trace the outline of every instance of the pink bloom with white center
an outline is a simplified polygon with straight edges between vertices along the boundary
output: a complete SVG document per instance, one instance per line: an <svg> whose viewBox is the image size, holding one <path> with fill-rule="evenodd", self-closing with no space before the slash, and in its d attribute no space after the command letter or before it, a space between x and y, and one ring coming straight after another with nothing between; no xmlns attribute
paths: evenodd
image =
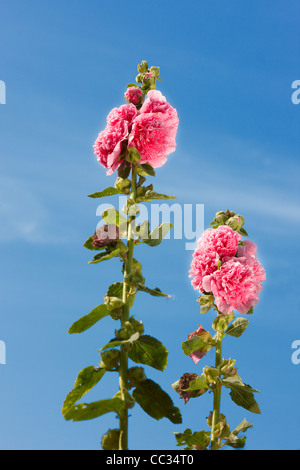
<svg viewBox="0 0 300 470"><path fill-rule="evenodd" d="M250 308L256 306L259 301L258 295L262 288L261 284L252 266L248 257L232 257L225 260L220 269L211 274L203 278L203 286L206 292L211 292L215 296L217 308L221 313L228 314L237 309L240 313L244 314L248 312Z"/></svg>
<svg viewBox="0 0 300 470"><path fill-rule="evenodd" d="M125 94L125 98L128 103L133 103L134 105L138 105L142 102L143 98L143 94L141 90L139 88L135 87L129 87L126 92Z"/></svg>

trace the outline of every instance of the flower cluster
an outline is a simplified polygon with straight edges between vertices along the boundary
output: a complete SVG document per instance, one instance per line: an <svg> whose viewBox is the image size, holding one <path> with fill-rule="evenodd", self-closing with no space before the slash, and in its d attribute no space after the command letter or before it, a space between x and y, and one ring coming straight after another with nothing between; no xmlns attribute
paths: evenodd
<svg viewBox="0 0 300 470"><path fill-rule="evenodd" d="M266 278L264 269L258 260L256 255L257 247L253 242L249 241L242 242L242 235L227 225L221 225L214 229L208 229L198 241L198 245L193 255L190 273L193 287L201 293L210 293L214 295L217 308L221 313L228 314L236 309L243 314L248 313L251 308L257 305L259 301L258 293L263 289L261 284Z"/></svg>
<svg viewBox="0 0 300 470"><path fill-rule="evenodd" d="M176 150L176 144L175 140L179 121L176 110L169 104L164 96L159 91L152 89L148 91L147 98L139 110L138 108L143 99L143 92L138 88L130 86L124 96L129 103L113 109L108 115L106 128L100 132L94 146L94 150L98 160L108 170L107 174L111 174L119 167L126 157L129 148L135 148L140 156L140 164L147 163L154 168L161 167L167 160L167 156Z"/></svg>

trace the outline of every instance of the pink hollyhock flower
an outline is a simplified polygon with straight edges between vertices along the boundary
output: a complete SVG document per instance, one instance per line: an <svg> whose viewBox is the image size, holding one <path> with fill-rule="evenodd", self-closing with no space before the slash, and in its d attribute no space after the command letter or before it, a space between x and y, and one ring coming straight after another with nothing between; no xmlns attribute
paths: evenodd
<svg viewBox="0 0 300 470"><path fill-rule="evenodd" d="M155 168L160 167L167 161L167 157L170 153L174 152L176 148L176 144L175 140L179 121L178 119L177 112L172 106L168 104L165 97L158 90L149 90L147 98L133 124L128 143L128 147L135 147L141 156L140 163L148 163Z"/></svg>
<svg viewBox="0 0 300 470"><path fill-rule="evenodd" d="M207 332L199 323L199 327L198 330L195 331L188 335L188 339L190 339L194 336L196 335L200 337L203 336L203 340L207 339L207 335L211 336L209 332ZM189 355L196 365L200 360L203 357L207 354L207 350L201 351L203 350L198 350Z"/></svg>
<svg viewBox="0 0 300 470"><path fill-rule="evenodd" d="M198 242L198 246L201 246L207 252L212 252L217 254L220 260L221 260L225 257L235 256L238 250L239 245L238 244L242 237L238 233L228 226L224 225L220 225L217 229L209 229L204 232L201 238Z"/></svg>
<svg viewBox="0 0 300 470"><path fill-rule="evenodd" d="M266 275L265 271L263 267L258 260L256 256L257 248L256 244L249 240L244 241L244 246L239 246L237 254L237 258L241 258L241 257L245 258L245 261L252 269L256 278L257 282L261 283L266 280Z"/></svg>
<svg viewBox="0 0 300 470"><path fill-rule="evenodd" d="M193 259L191 264L191 268L188 275L193 278L192 285L195 290L199 290L200 292L204 292L203 285L203 278L208 275L214 273L218 268L217 262L219 257L213 252L206 252L203 247L200 246L193 254Z"/></svg>
<svg viewBox="0 0 300 470"><path fill-rule="evenodd" d="M256 306L259 301L258 293L263 289L259 281L261 277L257 275L248 257L232 258L225 258L221 268L210 275L204 277L203 282L203 287L206 292L211 292L215 297L217 306L219 311L225 314L229 314L232 310L237 309L240 313L244 314L248 312L250 308Z"/></svg>
<svg viewBox="0 0 300 470"><path fill-rule="evenodd" d="M138 105L142 102L143 98L143 94L141 90L139 88L135 87L129 87L126 92L125 94L125 98L128 103L133 103L134 105Z"/></svg>
<svg viewBox="0 0 300 470"><path fill-rule="evenodd" d="M131 129L132 123L137 114L137 109L132 103L127 105L124 105L119 108L114 108L109 114L107 118L107 124L106 129L99 133L98 137L94 145L94 150L98 160L104 167L110 169L106 174L111 174L120 164L120 160L119 158L123 150L122 145L126 140Z"/></svg>

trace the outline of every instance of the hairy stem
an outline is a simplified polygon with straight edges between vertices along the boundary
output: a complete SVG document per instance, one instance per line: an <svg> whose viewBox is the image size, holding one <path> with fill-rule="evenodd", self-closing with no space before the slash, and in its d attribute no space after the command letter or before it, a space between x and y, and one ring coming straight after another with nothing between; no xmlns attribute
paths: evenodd
<svg viewBox="0 0 300 470"><path fill-rule="evenodd" d="M217 439L214 434L214 430L219 421L220 410L221 394L221 387L218 383L214 391L214 395L213 412L212 421L211 444L211 450L219 450L219 443ZM222 342L223 336L221 333L217 333L216 349L215 368L219 368L222 358Z"/></svg>
<svg viewBox="0 0 300 470"><path fill-rule="evenodd" d="M132 265L134 245L134 240L132 234L132 223L136 217L131 215L129 222L127 242L128 250L124 268L123 297L123 301L125 304L122 311L121 326L125 325L129 318L130 306L129 290L130 288L125 281L126 276L130 274L132 269ZM119 373L119 385L123 400L125 400L128 389L128 353L127 346L121 346L121 355ZM125 407L120 414L120 435L119 450L128 450L128 408ZM135 203L136 197L136 171L133 165L132 172L132 181L130 197Z"/></svg>

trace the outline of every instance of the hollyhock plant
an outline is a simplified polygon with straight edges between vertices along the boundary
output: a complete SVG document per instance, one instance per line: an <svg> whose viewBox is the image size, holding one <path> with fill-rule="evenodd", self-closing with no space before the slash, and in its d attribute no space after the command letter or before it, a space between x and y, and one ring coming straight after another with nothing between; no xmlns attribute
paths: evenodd
<svg viewBox="0 0 300 470"><path fill-rule="evenodd" d="M135 161L139 161L139 165L148 164L153 168L161 167L166 163L168 155L176 150L176 135L179 121L176 109L172 107L158 90L154 89L156 80L160 77L152 71L144 74L143 84L140 88L136 86L129 86L125 94L125 98L129 104L113 109L108 115L106 128L100 132L93 147L98 160L108 170L107 175L112 174L125 160L133 164L131 148L135 151Z"/></svg>
<svg viewBox="0 0 300 470"><path fill-rule="evenodd" d="M186 403L192 398L198 397L208 391L214 393L213 410L207 419L210 430L193 432L188 428L182 433L175 433L178 445L186 445L186 449L193 449L202 450L206 449L217 450L227 445L236 448L244 448L246 437L239 437L239 432L244 432L253 425L244 420L241 424L231 431L224 415L220 413L221 392L222 388L229 389L231 399L238 405L253 413L259 414L260 410L254 396L257 391L244 383L238 374L235 360L222 358L222 348L223 340L226 335L240 337L248 326L249 322L245 317L239 317L235 319L234 310L244 315L252 314L254 307L259 303L259 294L262 290L262 283L266 278L265 270L257 258L257 246L251 241L243 239L247 234L243 226L245 221L243 216L228 210L217 213L210 229L206 230L198 241L193 257L189 274L192 279L192 285L200 294L198 301L201 307L201 313L206 313L212 309L217 313L212 325L215 335L213 336L200 325L198 329L188 335L188 339L182 343L183 352L193 360L196 366L211 349L215 349L215 366L205 366L201 375L185 373L180 380L173 384L174 389Z"/></svg>
<svg viewBox="0 0 300 470"><path fill-rule="evenodd" d="M83 246L94 254L90 263L95 264L117 258L121 263L121 271L122 281L115 282L108 287L103 303L75 322L69 330L70 334L85 332L103 318L108 317L115 322L119 322L110 337L99 351L101 359L98 365L85 368L79 374L73 390L68 394L64 402L62 412L66 420L80 421L97 418L112 411L118 419L118 427L107 431L103 436L101 443L103 450L128 450L129 419L132 413L131 409L137 404L151 417L158 420L165 417L175 424L181 423L181 415L179 409L173 405L172 399L157 383L147 377L144 368L138 364L144 365L163 371L167 364L168 352L165 346L157 339L144 333L144 323L130 314L136 297L140 292L157 297L169 298L159 289L146 286L141 264L134 255L138 245L143 244L153 247L159 245L172 227L172 224L164 222L151 230L149 220L136 226L136 216L139 212L138 204L155 200L168 200L174 197L158 193L153 190L153 184L146 185L146 181L149 176L155 176L154 168L161 166L166 160L168 154L175 149L175 139L178 123L177 113L156 89L156 81L160 81L158 67L148 67L147 61L143 61L138 67L137 85L129 85L125 97L128 103L112 109L107 118L106 128L100 132L94 146L99 163L111 174L118 169L118 174L114 185L88 196L95 199L118 195L127 196L121 215L113 206L101 212L103 222L88 239ZM112 397L88 404L76 403L106 375L114 372L118 377L118 390ZM99 277L99 283L106 279L105 273Z"/></svg>

